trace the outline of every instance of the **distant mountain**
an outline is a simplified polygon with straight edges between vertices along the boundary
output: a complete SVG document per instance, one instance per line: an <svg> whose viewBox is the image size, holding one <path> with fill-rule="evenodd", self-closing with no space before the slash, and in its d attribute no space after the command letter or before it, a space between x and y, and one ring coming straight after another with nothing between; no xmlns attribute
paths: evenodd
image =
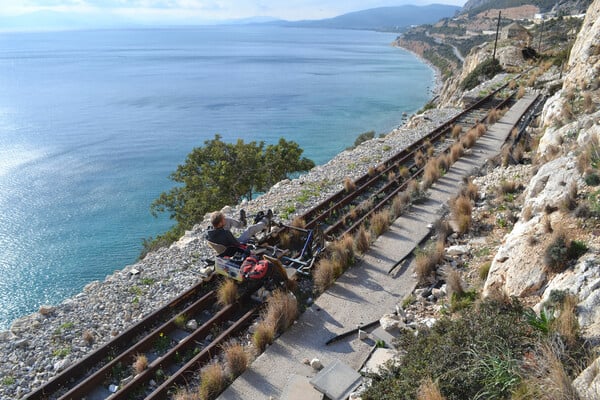
<svg viewBox="0 0 600 400"><path fill-rule="evenodd" d="M292 22L284 22L283 24L287 26L350 29L381 30L386 30L401 31L413 25L429 24L434 23L441 19L454 16L461 8L456 6L437 4L424 6L406 5L394 7L383 7L348 13L329 19L300 21Z"/></svg>
<svg viewBox="0 0 600 400"><path fill-rule="evenodd" d="M286 21L266 16L260 16L235 20L204 20L193 16L172 18L162 18L160 21L141 16L120 16L107 12L77 13L69 12L39 11L18 16L0 17L0 31L15 30L44 30L143 27L162 25L171 26L179 26L184 25L191 26L220 24L224 25L265 24L301 27L314 27L327 28L402 31L413 25L428 24L434 23L443 18L452 17L459 11L460 7L447 5L435 4L424 6L406 5L394 7L386 7L370 9L345 14L329 19L297 21Z"/></svg>

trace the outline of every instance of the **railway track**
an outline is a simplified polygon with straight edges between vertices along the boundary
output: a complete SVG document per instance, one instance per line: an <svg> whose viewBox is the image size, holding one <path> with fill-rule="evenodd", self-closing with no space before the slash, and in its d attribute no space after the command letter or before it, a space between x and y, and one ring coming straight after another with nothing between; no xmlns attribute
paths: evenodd
<svg viewBox="0 0 600 400"><path fill-rule="evenodd" d="M196 380L200 368L216 355L225 341L246 329L258 315L260 304L246 299L235 304L221 308L217 307L214 285L202 282L189 290L63 372L41 387L29 394L26 398L32 400L53 399L167 399L175 388ZM419 140L378 165L372 172L354 180L355 189L350 191L342 189L301 216L306 223L307 230L323 227L326 235L334 239L354 231L368 218L376 212L389 205L399 192L405 190L410 181L420 178L424 168L415 161L415 154L430 152L432 156L448 151L452 128L457 124L467 128L483 122L491 110L510 106L514 101L514 93L510 93L505 85L478 101ZM141 354L147 358L147 365L136 373L132 372L132 366ZM369 207L357 215L353 212L368 199L372 199ZM194 319L195 324L187 324Z"/></svg>
<svg viewBox="0 0 600 400"><path fill-rule="evenodd" d="M220 351L220 347L232 336L247 328L257 315L260 305L251 301L242 301L219 309L216 305L216 293L205 283L200 283L188 291L60 374L43 386L28 395L26 399L88 399L167 399L172 388L192 380L194 373ZM134 375L131 368L143 354L147 364ZM191 319L199 326L195 329L185 326Z"/></svg>
<svg viewBox="0 0 600 400"><path fill-rule="evenodd" d="M331 241L346 234L354 232L368 218L390 204L394 197L400 192L406 189L410 181L417 179L423 174L424 166L415 161L418 153L434 156L447 151L451 144L448 140L451 134L452 128L456 125L468 128L484 122L491 110L509 107L514 101L514 92L508 91L506 84L468 107L463 111L430 132L425 136L383 162L371 171L354 181L354 190L343 189L328 198L301 216L306 223L306 227L312 228L318 225L324 226L324 233ZM375 203L371 205L363 203L370 201Z"/></svg>

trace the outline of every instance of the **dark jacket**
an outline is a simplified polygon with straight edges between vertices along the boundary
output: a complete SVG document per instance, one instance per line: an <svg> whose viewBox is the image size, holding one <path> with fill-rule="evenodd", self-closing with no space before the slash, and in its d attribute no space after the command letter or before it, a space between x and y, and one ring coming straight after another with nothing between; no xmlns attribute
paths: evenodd
<svg viewBox="0 0 600 400"><path fill-rule="evenodd" d="M211 242L223 245L229 247L240 247L240 243L233 235L229 230L222 228L212 229L208 230L207 235L207 239Z"/></svg>

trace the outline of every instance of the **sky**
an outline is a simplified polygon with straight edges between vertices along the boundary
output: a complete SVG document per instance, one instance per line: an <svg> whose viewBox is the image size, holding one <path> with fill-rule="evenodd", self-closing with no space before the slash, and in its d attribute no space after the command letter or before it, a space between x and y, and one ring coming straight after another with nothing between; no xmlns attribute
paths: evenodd
<svg viewBox="0 0 600 400"><path fill-rule="evenodd" d="M329 18L349 12L385 6L397 6L406 4L423 5L434 3L448 4L462 6L466 0L0 0L0 17L11 17L41 11L50 11L76 13L112 15L116 18L123 18L143 20L155 20L167 19L171 20L195 18L202 20L229 20L263 16L274 17L289 20L316 19Z"/></svg>

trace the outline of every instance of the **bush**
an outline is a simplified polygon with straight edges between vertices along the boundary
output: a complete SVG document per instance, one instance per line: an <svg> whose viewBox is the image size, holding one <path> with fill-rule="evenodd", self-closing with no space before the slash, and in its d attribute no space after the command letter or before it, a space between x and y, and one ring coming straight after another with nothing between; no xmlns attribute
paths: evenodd
<svg viewBox="0 0 600 400"><path fill-rule="evenodd" d="M568 239L565 233L561 230L557 230L554 234L549 244L546 248L544 255L544 264L552 272L559 273L564 271L568 266L568 262L571 260L576 260L588 250L587 246L582 242L574 240L572 241Z"/></svg>
<svg viewBox="0 0 600 400"><path fill-rule="evenodd" d="M479 85L482 81L491 79L497 74L503 71L502 67L497 59L489 59L479 64L472 72L468 74L466 78L462 81L460 85L462 90L470 90L474 88Z"/></svg>
<svg viewBox="0 0 600 400"><path fill-rule="evenodd" d="M375 136L375 131L371 130L371 131L364 132L358 135L354 142L352 149L358 146L364 142L373 139Z"/></svg>
<svg viewBox="0 0 600 400"><path fill-rule="evenodd" d="M439 384L439 392L449 400L478 399L508 399L511 391L518 386L521 361L538 337L523 318L523 307L515 300L509 304L499 303L488 299L482 301L476 306L465 309L459 318L441 318L431 329L423 329L417 336L412 332L403 332L397 340L398 347L404 350L405 354L396 365L389 365L380 376L373 376L373 384L363 395L364 400L375 399L385 400L398 399L416 399L421 382L428 377Z"/></svg>

